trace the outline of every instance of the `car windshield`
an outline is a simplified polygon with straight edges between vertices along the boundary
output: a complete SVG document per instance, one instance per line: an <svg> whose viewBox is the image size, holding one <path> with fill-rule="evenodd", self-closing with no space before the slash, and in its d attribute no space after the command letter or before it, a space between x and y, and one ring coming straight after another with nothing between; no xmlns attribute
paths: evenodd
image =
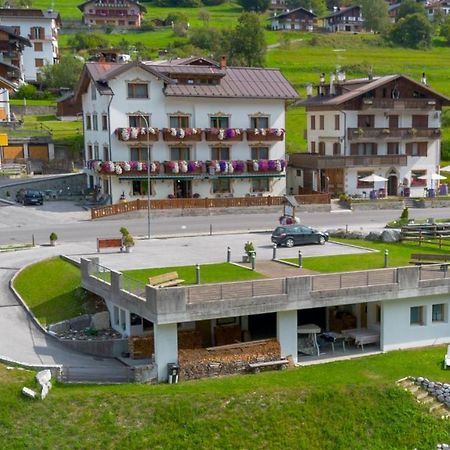
<svg viewBox="0 0 450 450"><path fill-rule="evenodd" d="M283 227L277 227L273 232L272 234L276 236L280 235L286 232L285 228Z"/></svg>
<svg viewBox="0 0 450 450"><path fill-rule="evenodd" d="M40 194L40 192L38 191L28 191L26 194L26 195L31 196L33 197L41 195Z"/></svg>

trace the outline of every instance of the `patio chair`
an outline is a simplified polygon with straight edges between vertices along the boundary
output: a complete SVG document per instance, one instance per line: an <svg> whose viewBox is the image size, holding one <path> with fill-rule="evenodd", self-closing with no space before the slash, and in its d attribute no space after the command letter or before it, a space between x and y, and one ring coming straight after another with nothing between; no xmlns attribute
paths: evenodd
<svg viewBox="0 0 450 450"><path fill-rule="evenodd" d="M447 352L445 356L444 357L444 369L446 369L450 367L450 345L448 345Z"/></svg>

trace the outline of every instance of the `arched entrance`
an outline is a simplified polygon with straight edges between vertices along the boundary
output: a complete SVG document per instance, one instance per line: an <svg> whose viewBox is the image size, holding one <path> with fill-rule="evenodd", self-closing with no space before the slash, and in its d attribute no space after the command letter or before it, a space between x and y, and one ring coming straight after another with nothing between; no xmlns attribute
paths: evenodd
<svg viewBox="0 0 450 450"><path fill-rule="evenodd" d="M388 178L387 185L387 195L390 196L397 196L398 194L398 178L397 173L394 169L389 172L389 173L387 177Z"/></svg>

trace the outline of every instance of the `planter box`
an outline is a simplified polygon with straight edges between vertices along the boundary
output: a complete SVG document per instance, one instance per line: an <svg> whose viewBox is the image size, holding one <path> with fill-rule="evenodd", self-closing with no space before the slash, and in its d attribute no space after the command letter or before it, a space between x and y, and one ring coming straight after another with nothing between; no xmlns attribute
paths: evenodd
<svg viewBox="0 0 450 450"><path fill-rule="evenodd" d="M141 134L140 131L136 138L132 138L130 133L129 139L124 139L122 135L122 130L125 128L120 128L116 129L116 134L118 138L119 141L124 142L145 142L149 141L151 142L155 142L159 140L159 129L155 128L154 127L155 133L155 134L146 131L145 134Z"/></svg>
<svg viewBox="0 0 450 450"><path fill-rule="evenodd" d="M222 141L231 142L241 141L243 140L244 130L240 129L240 134L236 134L233 136L227 136L227 130L225 130L223 139L219 139L219 130L217 129L205 129L205 135L206 141L211 141L224 142Z"/></svg>
<svg viewBox="0 0 450 450"><path fill-rule="evenodd" d="M202 130L200 129L196 129L198 130L196 134L190 134L192 133L191 129L185 129L185 136L182 138L178 136L173 136L169 128L164 128L163 131L163 140L169 142L198 142L202 140Z"/></svg>
<svg viewBox="0 0 450 450"><path fill-rule="evenodd" d="M247 129L246 131L247 137L247 141L259 142L278 141L283 141L284 137L284 132L279 136L275 133L270 131L270 129L266 129L266 133L264 136L260 131L257 135L255 132L255 129Z"/></svg>

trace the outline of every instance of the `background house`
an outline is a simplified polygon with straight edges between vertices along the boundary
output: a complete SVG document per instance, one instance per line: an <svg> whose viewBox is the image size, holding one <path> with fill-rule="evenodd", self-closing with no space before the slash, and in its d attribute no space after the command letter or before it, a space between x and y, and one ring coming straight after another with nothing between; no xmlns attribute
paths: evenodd
<svg viewBox="0 0 450 450"><path fill-rule="evenodd" d="M366 196L376 188L382 189L384 194L423 196L424 190L437 188L431 176L439 171L440 151L440 122L442 107L450 105L450 99L427 87L425 75L420 83L402 75L394 75L345 81L345 75L341 73L327 84L323 74L314 97L310 88L308 98L302 103L306 106L308 126L307 130L308 152L291 155L289 162L290 171L288 185L293 186L295 191L321 191ZM360 180L374 173L389 180L385 183L376 185Z"/></svg>
<svg viewBox="0 0 450 450"><path fill-rule="evenodd" d="M339 8L331 14L322 18L325 31L334 32L360 32L365 31L364 26L364 20L362 16L362 11L360 6L345 7Z"/></svg>
<svg viewBox="0 0 450 450"><path fill-rule="evenodd" d="M283 12L280 14L276 15L271 18L271 30L284 30L307 31L313 31L315 23L316 15L312 12L305 9L305 8L300 7L289 11Z"/></svg>
<svg viewBox="0 0 450 450"><path fill-rule="evenodd" d="M24 48L23 55L23 65L24 81L34 83L38 82L38 75L41 68L45 65L50 64L57 64L59 60L58 33L61 26L61 20L59 14L51 9L44 11L37 9L28 9L0 8L0 25L14 28L16 35L28 38L32 45Z"/></svg>
<svg viewBox="0 0 450 450"><path fill-rule="evenodd" d="M109 63L87 63L75 96L82 99L85 130L85 156L91 185L101 185L104 192L111 194L114 203L123 195L128 198L147 196L147 163L150 158L150 193L153 198L181 197L262 196L277 196L285 193L285 145L284 134L286 101L297 98L296 91L277 69L227 67L224 59L221 64L202 58L187 58L162 62L138 62L125 64Z"/></svg>
<svg viewBox="0 0 450 450"><path fill-rule="evenodd" d="M133 0L88 0L77 7L82 11L83 15L82 22L89 26L109 26L127 28L139 28L141 24L146 8L137 1Z"/></svg>

